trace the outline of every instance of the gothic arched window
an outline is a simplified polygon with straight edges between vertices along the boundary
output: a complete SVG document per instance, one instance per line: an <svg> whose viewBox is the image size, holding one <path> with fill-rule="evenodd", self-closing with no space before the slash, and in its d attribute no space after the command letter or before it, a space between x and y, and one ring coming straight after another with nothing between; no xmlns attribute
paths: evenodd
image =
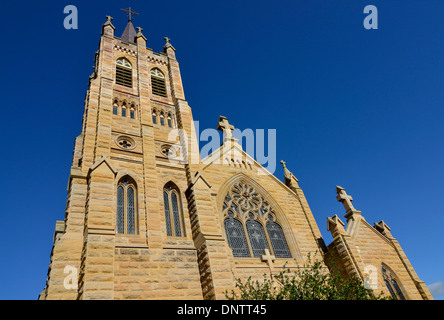
<svg viewBox="0 0 444 320"><path fill-rule="evenodd" d="M226 195L223 206L224 225L228 243L233 252L233 256L238 257L259 257L263 254L265 249L269 249L274 254L276 258L291 258L291 254L281 227L277 222L275 213L267 201L252 187L245 183L241 182L232 186L231 190Z"/></svg>
<svg viewBox="0 0 444 320"><path fill-rule="evenodd" d="M151 70L151 75L152 93L155 95L166 97L166 93L165 76L159 69L155 68Z"/></svg>
<svg viewBox="0 0 444 320"><path fill-rule="evenodd" d="M233 255L236 257L249 257L250 255L249 249L247 243L242 223L236 219L230 217L224 221L225 230L227 235L228 244L233 251Z"/></svg>
<svg viewBox="0 0 444 320"><path fill-rule="evenodd" d="M264 255L264 249L269 249L268 242L263 228L261 224L253 220L249 220L245 223L247 231L247 232L253 253L254 258L255 257L260 257L263 253Z"/></svg>
<svg viewBox="0 0 444 320"><path fill-rule="evenodd" d="M381 269L384 282L388 290L393 298L396 299L406 300L406 299L395 278L392 272L388 270L385 266L382 266Z"/></svg>
<svg viewBox="0 0 444 320"><path fill-rule="evenodd" d="M116 115L118 114L118 102L116 99L113 104L113 114Z"/></svg>
<svg viewBox="0 0 444 320"><path fill-rule="evenodd" d="M153 110L152 114L152 118L153 124L157 124L157 114L155 110Z"/></svg>
<svg viewBox="0 0 444 320"><path fill-rule="evenodd" d="M183 217L181 204L180 199L180 192L175 186L170 183L165 186L163 191L164 205L165 216L167 235L172 236L180 237L184 236L183 225Z"/></svg>
<svg viewBox="0 0 444 320"><path fill-rule="evenodd" d="M266 225L266 227L269 237L274 253L277 258L290 258L291 256L285 237L282 229L279 224L276 223L272 221L268 221Z"/></svg>
<svg viewBox="0 0 444 320"><path fill-rule="evenodd" d="M132 67L129 61L124 58L119 58L116 62L116 84L117 84L132 88Z"/></svg>
<svg viewBox="0 0 444 320"><path fill-rule="evenodd" d="M130 117L131 119L135 119L135 108L134 104L132 104L130 110Z"/></svg>
<svg viewBox="0 0 444 320"><path fill-rule="evenodd" d="M122 234L135 234L137 226L137 207L136 184L130 177L126 176L119 180L117 187L117 233Z"/></svg>
<svg viewBox="0 0 444 320"><path fill-rule="evenodd" d="M165 118L163 112L161 112L160 117L160 123L163 127L165 124Z"/></svg>
<svg viewBox="0 0 444 320"><path fill-rule="evenodd" d="M167 119L168 125L171 129L172 125L172 118L170 114L169 113Z"/></svg>

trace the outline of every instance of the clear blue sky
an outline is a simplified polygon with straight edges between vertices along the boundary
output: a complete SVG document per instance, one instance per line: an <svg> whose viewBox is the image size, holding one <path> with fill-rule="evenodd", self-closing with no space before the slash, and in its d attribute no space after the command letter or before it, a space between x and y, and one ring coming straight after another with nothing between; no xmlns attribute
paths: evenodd
<svg viewBox="0 0 444 320"><path fill-rule="evenodd" d="M162 51L164 35L170 37L180 64L186 97L201 128L216 128L219 115L225 115L238 129L277 129L277 161L284 159L302 187L326 242L332 242L326 227L326 217L337 214L342 218L345 212L341 204L336 201L335 185L343 186L353 197L355 206L370 224L383 220L390 226L420 277L427 285L444 281L443 225L444 221L444 148L444 0L380 0L240 1L10 1L2 4L1 31L2 142L1 222L0 299L36 299L45 285L55 222L64 218L66 192L74 140L80 132L85 94L105 15L113 16L117 36L122 33L126 23L125 15L119 9L130 6L141 14L134 19L134 25L142 27L150 48L157 52ZM378 6L379 30L367 30L363 28L364 7L370 4ZM65 30L63 8L70 4L78 6L79 30ZM280 165L275 176L284 179Z"/></svg>

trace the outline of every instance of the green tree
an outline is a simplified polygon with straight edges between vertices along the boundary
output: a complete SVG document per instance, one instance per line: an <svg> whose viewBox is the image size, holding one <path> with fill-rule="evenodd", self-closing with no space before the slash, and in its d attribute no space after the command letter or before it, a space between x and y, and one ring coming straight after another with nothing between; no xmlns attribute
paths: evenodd
<svg viewBox="0 0 444 320"><path fill-rule="evenodd" d="M245 283L240 279L236 279L236 288L239 290L225 291L226 298L230 300L379 300L392 299L384 296L382 292L377 296L372 289L367 289L359 278L355 276L343 279L333 266L328 270L321 261L316 260L312 263L310 254L305 265L292 272L288 269L285 269L271 279L265 275L263 281L253 281L250 276Z"/></svg>

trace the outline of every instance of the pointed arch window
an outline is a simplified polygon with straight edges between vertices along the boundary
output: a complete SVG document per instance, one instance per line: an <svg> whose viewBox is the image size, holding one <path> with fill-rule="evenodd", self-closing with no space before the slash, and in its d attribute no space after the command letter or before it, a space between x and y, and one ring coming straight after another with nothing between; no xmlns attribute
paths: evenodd
<svg viewBox="0 0 444 320"><path fill-rule="evenodd" d="M224 221L225 231L226 231L228 243L233 252L233 256L238 257L250 257L250 253L244 231L242 223L238 220L230 217Z"/></svg>
<svg viewBox="0 0 444 320"><path fill-rule="evenodd" d="M118 114L118 103L116 99L113 104L113 114L116 115Z"/></svg>
<svg viewBox="0 0 444 320"><path fill-rule="evenodd" d="M137 226L137 215L136 184L130 177L126 176L119 181L117 188L117 215L116 219L117 229L117 233L122 234L136 234Z"/></svg>
<svg viewBox="0 0 444 320"><path fill-rule="evenodd" d="M127 59L123 58L119 58L116 62L116 84L117 84L132 88L132 67L130 63Z"/></svg>
<svg viewBox="0 0 444 320"><path fill-rule="evenodd" d="M152 118L153 124L157 124L157 114L155 110L153 110L152 114Z"/></svg>
<svg viewBox="0 0 444 320"><path fill-rule="evenodd" d="M272 221L268 221L266 225L267 230L271 244L273 248L274 253L277 258L291 258L290 250L289 249L282 229L279 224L276 223Z"/></svg>
<svg viewBox="0 0 444 320"><path fill-rule="evenodd" d="M131 119L135 119L135 108L134 104L131 104L130 111L130 117Z"/></svg>
<svg viewBox="0 0 444 320"><path fill-rule="evenodd" d="M264 249L269 249L269 245L263 228L261 224L253 220L249 220L245 223L253 254L254 257L259 257L264 254Z"/></svg>
<svg viewBox="0 0 444 320"><path fill-rule="evenodd" d="M268 249L278 258L291 258L291 254L281 227L277 222L276 216L270 204L251 186L243 182L240 182L232 186L231 190L226 195L222 209L224 216L224 225L228 243L233 252L233 257L259 257L264 254L264 250ZM242 239L245 239L245 247ZM236 231L233 236L233 230Z"/></svg>
<svg viewBox="0 0 444 320"><path fill-rule="evenodd" d="M165 218L166 224L167 236L184 237L183 219L182 208L180 200L180 193L177 187L171 184L167 184L164 188L163 194L164 202L164 206Z"/></svg>
<svg viewBox="0 0 444 320"><path fill-rule="evenodd" d="M170 114L168 114L167 121L169 127L172 128L173 124L172 126L172 118Z"/></svg>
<svg viewBox="0 0 444 320"><path fill-rule="evenodd" d="M151 70L151 75L152 93L159 96L166 97L166 93L165 76L159 69L155 68Z"/></svg>
<svg viewBox="0 0 444 320"><path fill-rule="evenodd" d="M160 117L160 123L163 127L165 124L165 118L163 112L161 112Z"/></svg>
<svg viewBox="0 0 444 320"><path fill-rule="evenodd" d="M406 300L406 299L394 276L392 272L388 270L385 266L381 266L382 275L383 279L386 286L391 295L394 299Z"/></svg>

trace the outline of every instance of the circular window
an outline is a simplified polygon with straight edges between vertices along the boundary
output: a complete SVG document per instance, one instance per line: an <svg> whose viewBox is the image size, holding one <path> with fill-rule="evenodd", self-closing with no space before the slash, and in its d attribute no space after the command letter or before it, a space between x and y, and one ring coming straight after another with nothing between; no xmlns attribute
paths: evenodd
<svg viewBox="0 0 444 320"><path fill-rule="evenodd" d="M161 146L161 151L162 155L167 157L170 158L175 158L177 155L177 150L171 145L166 145L166 144Z"/></svg>
<svg viewBox="0 0 444 320"><path fill-rule="evenodd" d="M135 141L131 138L127 136L119 136L116 140L116 144L123 149L130 150L134 149L135 147Z"/></svg>

